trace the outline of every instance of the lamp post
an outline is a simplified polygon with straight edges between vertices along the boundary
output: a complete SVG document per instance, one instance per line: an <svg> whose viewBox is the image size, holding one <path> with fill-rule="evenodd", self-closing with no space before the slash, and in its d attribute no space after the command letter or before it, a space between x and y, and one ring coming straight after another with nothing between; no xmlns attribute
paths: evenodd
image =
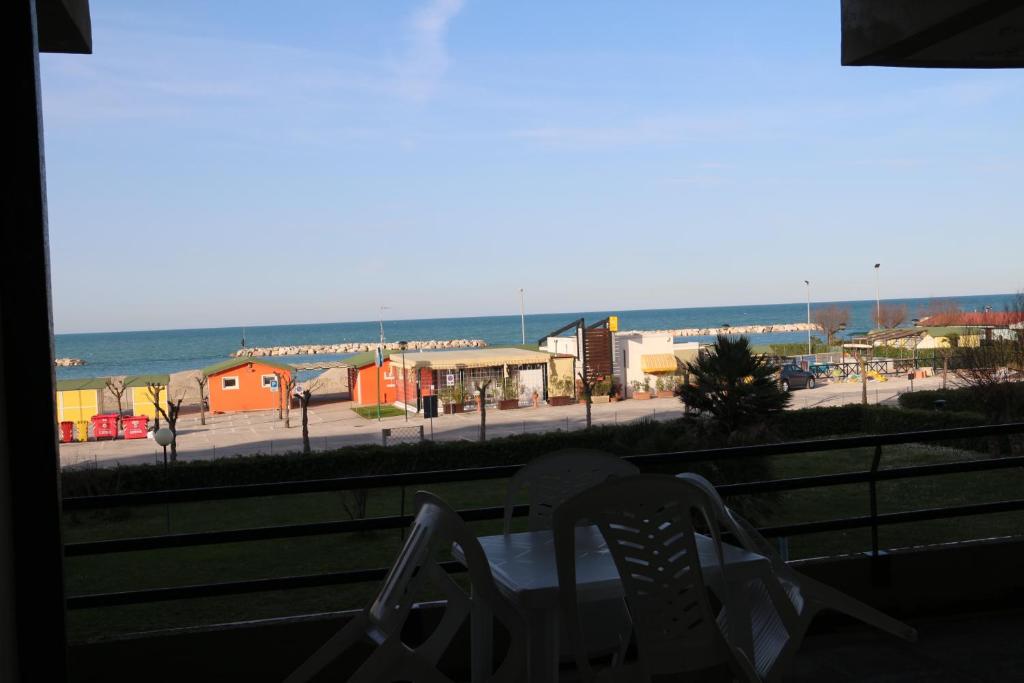
<svg viewBox="0 0 1024 683"><path fill-rule="evenodd" d="M525 331L525 314L524 293L524 289L520 287L519 291L520 295L521 311L521 324L522 344L525 345L526 344Z"/></svg>
<svg viewBox="0 0 1024 683"><path fill-rule="evenodd" d="M402 340L404 341L399 341L399 349L401 350L402 358L402 388L403 402L405 405L405 421L408 422L408 398L407 394L408 390L408 386L406 372L405 352L409 342Z"/></svg>
<svg viewBox="0 0 1024 683"><path fill-rule="evenodd" d="M379 319L380 331L379 344L375 360L377 368L377 413L378 421L381 421L381 371L383 363L384 332L383 329L383 311L390 308L382 305L379 309Z"/></svg>
<svg viewBox="0 0 1024 683"><path fill-rule="evenodd" d="M874 264L874 268L876 276L876 317L875 321L877 326L881 326L880 319L880 302L879 275L880 263Z"/></svg>
<svg viewBox="0 0 1024 683"><path fill-rule="evenodd" d="M152 438L163 448L164 484L165 491L168 487L168 469L167 446L174 441L175 435L173 431L166 427L158 429L154 434ZM165 505L166 524L168 532L170 531L170 518L169 505Z"/></svg>
<svg viewBox="0 0 1024 683"><path fill-rule="evenodd" d="M811 321L810 316L810 285L809 280L805 280L805 284L807 287L807 322L808 330L807 328L808 344L808 355L812 355L811 329L810 326Z"/></svg>
<svg viewBox="0 0 1024 683"><path fill-rule="evenodd" d="M841 355L841 362L845 364L845 348L840 339ZM846 323L840 323L837 332L842 333L846 328Z"/></svg>

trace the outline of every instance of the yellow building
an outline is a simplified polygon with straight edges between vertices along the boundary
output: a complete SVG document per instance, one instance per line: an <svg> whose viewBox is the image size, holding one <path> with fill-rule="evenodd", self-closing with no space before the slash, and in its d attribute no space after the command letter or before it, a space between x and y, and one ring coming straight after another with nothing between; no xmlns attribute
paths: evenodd
<svg viewBox="0 0 1024 683"><path fill-rule="evenodd" d="M101 399L100 392L104 390L105 380L101 378L87 378L70 380L58 380L56 388L56 400L58 421L69 421L74 422L87 421L100 412Z"/></svg>
<svg viewBox="0 0 1024 683"><path fill-rule="evenodd" d="M148 375L128 376L124 378L125 385L128 389L127 396L132 414L136 416L147 415L151 421L155 420L158 414L149 388L152 384L160 390L159 399L160 405L166 413L168 406L168 393L169 375Z"/></svg>

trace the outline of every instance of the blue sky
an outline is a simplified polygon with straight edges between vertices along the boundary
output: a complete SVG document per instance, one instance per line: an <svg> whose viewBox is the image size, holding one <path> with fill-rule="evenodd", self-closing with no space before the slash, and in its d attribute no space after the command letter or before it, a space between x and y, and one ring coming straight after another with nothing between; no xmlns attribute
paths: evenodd
<svg viewBox="0 0 1024 683"><path fill-rule="evenodd" d="M1022 290L1024 72L840 68L839 2L495 2L444 0L413 2L108 2L92 3L95 54L41 56L55 326L58 332L373 320L383 304L393 319L517 313L522 286L531 312L703 306L801 301L809 278L815 301L874 298L874 262L882 262L882 297L945 296Z"/></svg>

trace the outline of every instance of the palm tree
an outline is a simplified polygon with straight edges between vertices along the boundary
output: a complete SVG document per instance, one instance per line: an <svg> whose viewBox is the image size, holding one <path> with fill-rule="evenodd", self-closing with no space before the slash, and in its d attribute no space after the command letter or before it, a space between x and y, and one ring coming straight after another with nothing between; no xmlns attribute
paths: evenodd
<svg viewBox="0 0 1024 683"><path fill-rule="evenodd" d="M678 385L675 393L687 407L708 415L723 432L728 433L761 422L767 417L784 409L790 403L790 395L780 388L774 375L777 369L765 356L752 353L747 337L732 338L719 334L710 352L700 354L697 359L685 364L692 381Z"/></svg>

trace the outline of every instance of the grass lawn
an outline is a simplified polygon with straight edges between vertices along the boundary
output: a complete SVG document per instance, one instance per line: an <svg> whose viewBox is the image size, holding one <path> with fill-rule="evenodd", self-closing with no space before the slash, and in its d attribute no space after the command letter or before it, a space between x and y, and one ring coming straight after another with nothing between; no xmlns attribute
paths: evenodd
<svg viewBox="0 0 1024 683"><path fill-rule="evenodd" d="M399 530L337 535L67 558L65 570L69 595L316 573L390 565L401 543ZM152 629L337 610L363 606L377 587L373 584L321 589L296 590L112 608L77 610L68 613L72 640ZM173 533L347 519L346 505L351 505L350 493L335 492L170 505ZM1016 498L1024 485L1024 471L1006 470L996 472L949 475L879 484L879 511L887 512ZM768 525L868 514L868 486L856 485L788 492L765 500L769 510L759 522ZM1024 533L1024 513L1005 514L882 527L879 538L883 547L899 547L936 542ZM167 532L164 506L65 514L64 536L67 542L155 535ZM782 478L869 468L873 450L863 449L773 457L776 477ZM870 530L792 538L789 543L791 558L807 557L863 551L870 547ZM429 488L457 508L503 505L507 480L438 484ZM940 447L909 444L883 450L882 468L988 457L984 454ZM401 508L400 489L371 490L367 505L367 516L397 514ZM479 536L500 532L500 521L472 524ZM406 491L405 511L410 510L414 491Z"/></svg>
<svg viewBox="0 0 1024 683"><path fill-rule="evenodd" d="M376 419L378 416L378 405L364 406L353 407L352 410L362 417L369 419ZM381 404L379 408L379 413L381 417L391 417L404 415L405 411L400 408L389 404L385 405Z"/></svg>

